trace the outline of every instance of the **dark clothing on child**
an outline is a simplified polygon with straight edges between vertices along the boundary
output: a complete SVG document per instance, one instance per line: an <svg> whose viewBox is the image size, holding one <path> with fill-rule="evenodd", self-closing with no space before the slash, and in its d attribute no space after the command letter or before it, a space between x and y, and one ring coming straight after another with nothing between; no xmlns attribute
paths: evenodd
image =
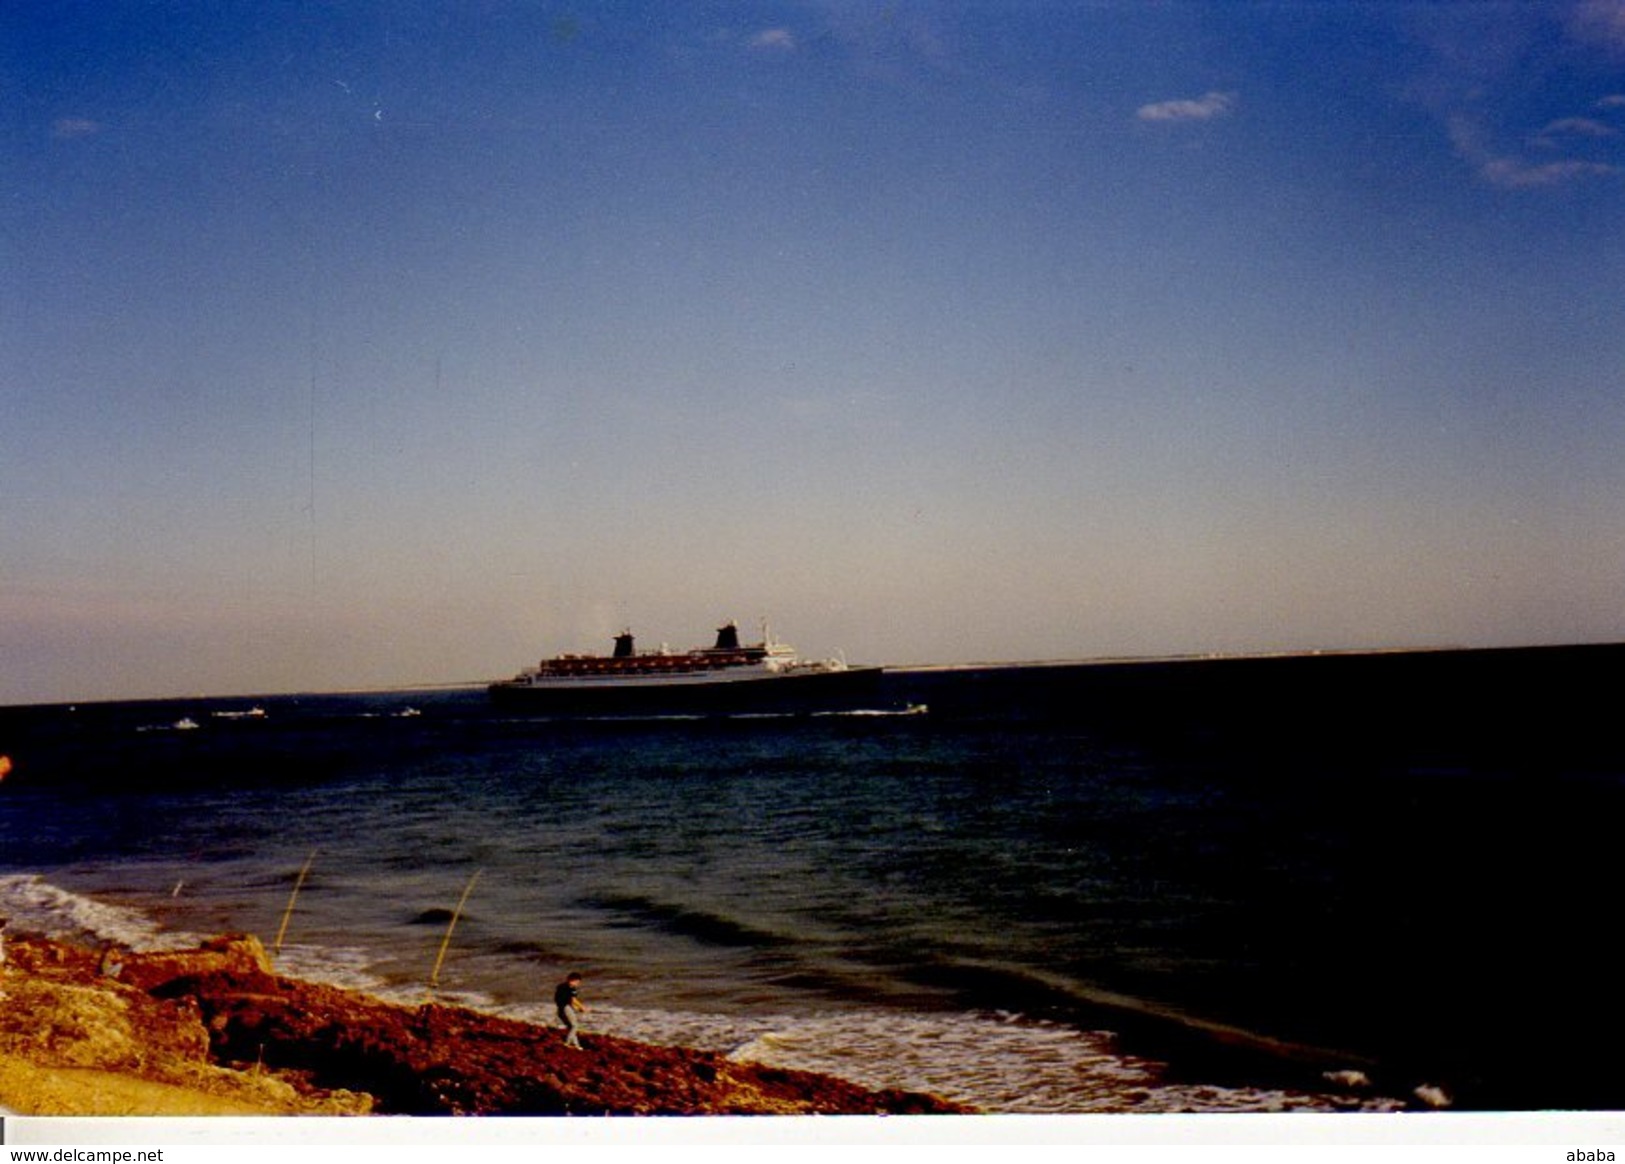
<svg viewBox="0 0 1625 1164"><path fill-rule="evenodd" d="M555 1002L559 1019L566 1029L565 1045L580 1049L577 1014L581 1004L578 1000L579 991L574 981L567 980L558 985L555 990Z"/></svg>
<svg viewBox="0 0 1625 1164"><path fill-rule="evenodd" d="M572 1009L579 992L577 987L568 982L562 982L555 988L555 1004L562 1017L565 1011Z"/></svg>

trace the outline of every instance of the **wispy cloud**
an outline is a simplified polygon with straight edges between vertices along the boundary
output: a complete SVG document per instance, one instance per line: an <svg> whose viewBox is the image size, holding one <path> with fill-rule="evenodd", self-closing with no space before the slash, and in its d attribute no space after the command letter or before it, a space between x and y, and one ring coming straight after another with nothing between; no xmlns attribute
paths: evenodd
<svg viewBox="0 0 1625 1164"><path fill-rule="evenodd" d="M771 52L787 52L796 49L796 41L793 32L786 28L774 28L758 32L749 39L748 44L753 50Z"/></svg>
<svg viewBox="0 0 1625 1164"><path fill-rule="evenodd" d="M1597 140L1619 136L1619 131L1608 125L1593 118L1581 117L1569 117L1552 121L1531 138L1531 143L1540 148L1548 150L1562 149L1577 141L1586 139Z"/></svg>
<svg viewBox="0 0 1625 1164"><path fill-rule="evenodd" d="M1625 0L1570 0L1551 5L1435 5L1406 10L1402 27L1426 52L1424 65L1406 82L1405 92L1440 120L1453 152L1481 181L1505 189L1551 188L1625 173L1625 156L1618 145L1625 136L1617 111L1625 106L1625 93L1585 93L1589 77L1609 74L1611 57L1625 53Z"/></svg>
<svg viewBox="0 0 1625 1164"><path fill-rule="evenodd" d="M952 5L905 0L884 4L854 3L849 0L815 0L808 7L815 11L820 22L814 39L838 47L859 74L894 88L909 90L956 74L962 62L961 36Z"/></svg>
<svg viewBox="0 0 1625 1164"><path fill-rule="evenodd" d="M1556 120L1548 124L1541 132L1539 136L1548 137L1570 135L1582 137L1606 137L1615 136L1618 131L1607 125L1594 119L1582 117L1571 117Z"/></svg>
<svg viewBox="0 0 1625 1164"><path fill-rule="evenodd" d="M89 137L101 132L104 127L101 123L87 118L71 117L65 117L54 120L51 129L52 137L61 140Z"/></svg>
<svg viewBox="0 0 1625 1164"><path fill-rule="evenodd" d="M1490 159L1480 167L1480 174L1492 184L1506 188L1531 188L1555 186L1581 178L1616 174L1620 172L1618 167L1600 163L1572 160L1535 164L1513 157Z"/></svg>
<svg viewBox="0 0 1625 1164"><path fill-rule="evenodd" d="M1517 155L1497 151L1486 144L1483 131L1476 121L1465 115L1458 115L1450 119L1449 132L1456 153L1473 167L1481 178L1493 185L1508 189L1529 189L1558 186L1580 179L1621 173L1618 166L1588 160L1568 159L1536 163Z"/></svg>
<svg viewBox="0 0 1625 1164"><path fill-rule="evenodd" d="M1570 26L1577 37L1608 48L1617 53L1625 56L1625 0L1581 0L1572 11Z"/></svg>
<svg viewBox="0 0 1625 1164"><path fill-rule="evenodd" d="M1151 122L1175 122L1206 121L1226 115L1235 107L1235 94L1216 91L1211 91L1196 99L1175 99L1142 105L1135 114L1139 120Z"/></svg>

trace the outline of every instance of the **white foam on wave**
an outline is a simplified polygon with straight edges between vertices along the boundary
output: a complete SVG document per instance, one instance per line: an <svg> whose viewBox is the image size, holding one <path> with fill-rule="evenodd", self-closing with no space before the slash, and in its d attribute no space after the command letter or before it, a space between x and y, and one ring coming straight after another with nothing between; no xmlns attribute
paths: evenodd
<svg viewBox="0 0 1625 1164"><path fill-rule="evenodd" d="M0 874L0 916L8 917L13 933L33 933L60 940L78 940L92 943L111 942L138 952L155 952L195 948L212 935L182 930L165 930L153 917L137 908L99 900L56 886L37 874ZM368 970L377 959L364 948L299 945L294 944L274 953L273 958L278 973L375 994L383 988L384 982Z"/></svg>
<svg viewBox="0 0 1625 1164"><path fill-rule="evenodd" d="M837 1075L869 1087L925 1091L992 1111L1015 1114L1330 1111L1349 1106L1331 1096L1278 1089L1181 1084L1165 1081L1163 1064L1122 1054L1112 1034L988 1013L953 1015L882 1014L858 1010L794 1021L734 1050L734 1059Z"/></svg>
<svg viewBox="0 0 1625 1164"><path fill-rule="evenodd" d="M711 1050L738 1061L829 1074L875 1090L894 1089L926 1092L992 1112L1011 1114L1321 1112L1349 1110L1390 1111L1404 1107L1401 1101L1378 1098L1355 1101L1339 1095L1275 1089L1167 1082L1163 1064L1122 1054L1113 1035L999 1014L921 1014L865 1009L806 1016L736 1016L598 1007L586 1016L585 1034L597 1030L649 1043ZM528 1003L498 1008L507 1017L554 1026L551 1007Z"/></svg>
<svg viewBox="0 0 1625 1164"><path fill-rule="evenodd" d="M926 715L930 709L925 704L910 704L900 708L882 708L837 710L812 712L813 718L900 718Z"/></svg>
<svg viewBox="0 0 1625 1164"><path fill-rule="evenodd" d="M338 947L288 944L279 951L272 951L272 960L278 974L380 996L387 985L371 969L377 959L363 947Z"/></svg>
<svg viewBox="0 0 1625 1164"><path fill-rule="evenodd" d="M752 1016L625 1008L607 1004L595 1004L585 1018L584 1031L596 1030L650 1044L682 1047L726 1053L768 1032L776 1025L788 1021L777 1016ZM555 1008L549 1003L524 1002L499 1006L491 1009L502 1016L540 1025L557 1025Z"/></svg>
<svg viewBox="0 0 1625 1164"><path fill-rule="evenodd" d="M150 916L140 910L88 898L51 884L36 874L0 874L0 914L9 918L15 931L36 933L55 938L74 938L114 942L139 952L191 948L205 939L203 934L163 930Z"/></svg>

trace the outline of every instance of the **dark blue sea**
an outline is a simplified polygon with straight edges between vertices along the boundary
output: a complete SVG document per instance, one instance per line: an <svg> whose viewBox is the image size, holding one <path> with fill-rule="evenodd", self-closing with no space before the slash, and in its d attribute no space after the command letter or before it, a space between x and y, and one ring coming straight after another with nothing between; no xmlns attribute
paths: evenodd
<svg viewBox="0 0 1625 1164"><path fill-rule="evenodd" d="M545 1022L552 985L572 968L586 975L587 1030L714 1049L746 1060L828 1071L867 1085L930 1090L996 1112L1382 1111L1435 1105L1488 1110L1625 1109L1619 931L1625 749L1615 705L1624 646L902 670L875 714L576 722L498 714L475 689L0 708L0 750L15 766L0 785L0 911L20 930L162 948L227 930L258 933L285 970L417 1004L429 996Z"/></svg>

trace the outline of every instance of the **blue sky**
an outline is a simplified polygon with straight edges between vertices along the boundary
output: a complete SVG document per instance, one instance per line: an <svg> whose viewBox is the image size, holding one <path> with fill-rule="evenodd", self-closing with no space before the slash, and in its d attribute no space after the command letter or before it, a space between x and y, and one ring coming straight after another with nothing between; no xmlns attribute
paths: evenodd
<svg viewBox="0 0 1625 1164"><path fill-rule="evenodd" d="M0 702L316 689L494 678L548 653L599 648L625 624L647 644L695 645L725 618L760 620L808 652L895 663L1625 639L1625 2L1474 4L660 3L13 3L0 10Z"/></svg>

